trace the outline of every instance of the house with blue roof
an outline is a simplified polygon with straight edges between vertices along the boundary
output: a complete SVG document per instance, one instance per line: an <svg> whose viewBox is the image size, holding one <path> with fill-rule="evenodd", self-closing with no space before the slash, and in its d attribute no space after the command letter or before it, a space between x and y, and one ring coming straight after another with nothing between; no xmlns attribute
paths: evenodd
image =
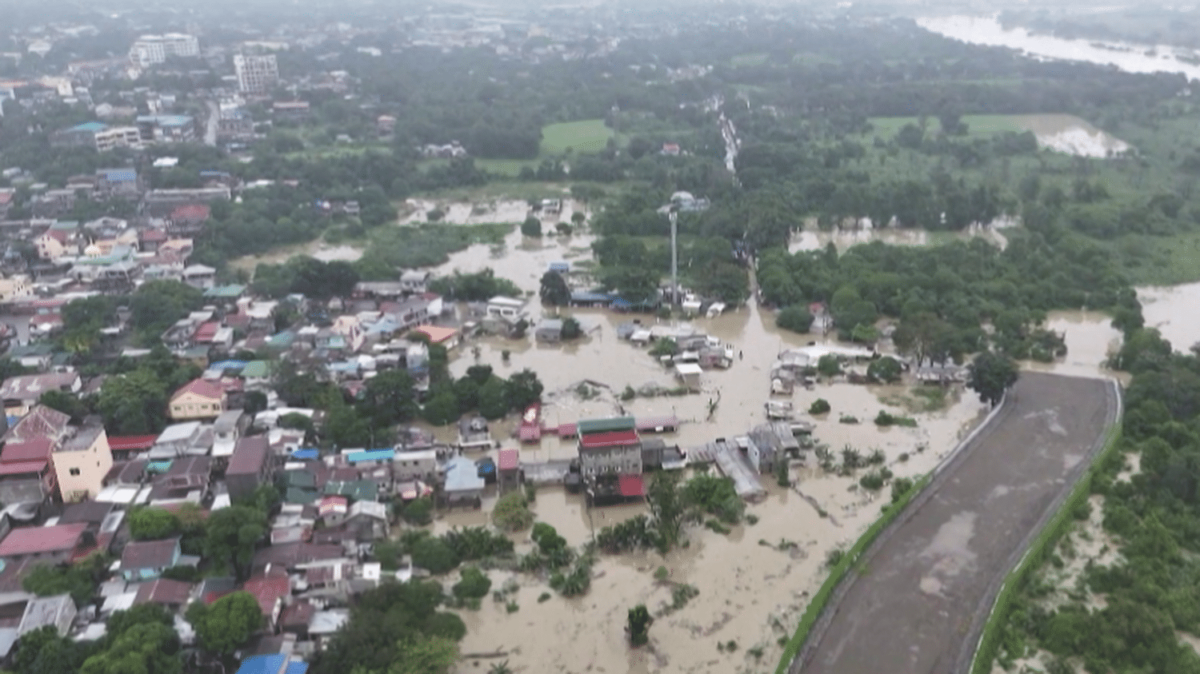
<svg viewBox="0 0 1200 674"><path fill-rule="evenodd" d="M137 117L136 123L142 140L146 142L167 143L183 143L196 141L196 124L194 118L188 115L146 115Z"/></svg>
<svg viewBox="0 0 1200 674"><path fill-rule="evenodd" d="M308 670L308 663L290 660L285 654L272 654L270 655L257 655L244 658L236 674L306 674Z"/></svg>
<svg viewBox="0 0 1200 674"><path fill-rule="evenodd" d="M140 192L140 185L137 171L132 168L109 168L96 171L96 188L98 193L113 197L137 197Z"/></svg>
<svg viewBox="0 0 1200 674"><path fill-rule="evenodd" d="M89 147L101 152L120 147L141 147L142 142L138 127L112 127L100 122L87 122L57 132L51 135L50 140L51 146L60 148Z"/></svg>
<svg viewBox="0 0 1200 674"><path fill-rule="evenodd" d="M355 466L382 466L389 465L395 460L395 450L390 448L385 449L377 449L353 451L345 454L347 462Z"/></svg>

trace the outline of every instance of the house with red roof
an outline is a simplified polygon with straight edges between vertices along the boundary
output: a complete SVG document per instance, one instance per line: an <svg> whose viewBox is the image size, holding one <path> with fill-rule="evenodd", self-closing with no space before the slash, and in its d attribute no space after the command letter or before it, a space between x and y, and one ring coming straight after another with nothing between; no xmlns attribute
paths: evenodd
<svg viewBox="0 0 1200 674"><path fill-rule="evenodd" d="M27 527L12 529L0 542L0 558L7 563L14 563L26 560L35 560L52 564L64 563L72 560L77 552L82 552L90 547L85 535L87 524L81 522L39 527Z"/></svg>
<svg viewBox="0 0 1200 674"><path fill-rule="evenodd" d="M205 224L211 217L211 208L205 204L185 204L176 207L167 218L168 226L168 232L175 237L191 237L203 232Z"/></svg>
<svg viewBox="0 0 1200 674"><path fill-rule="evenodd" d="M602 474L630 475L641 475L643 471L641 452L641 441L636 429L636 421L632 416L604 419L582 420L576 425L579 438L578 450L581 472L586 479L593 479Z"/></svg>
<svg viewBox="0 0 1200 674"><path fill-rule="evenodd" d="M172 420L179 421L202 419L214 419L225 411L226 395L225 390L217 383L198 378L190 382L174 392L169 403L168 415Z"/></svg>
<svg viewBox="0 0 1200 674"><path fill-rule="evenodd" d="M268 630L274 632L285 602L291 591L290 582L286 572L281 569L269 569L264 575L253 577L244 584L243 589L255 597L264 616Z"/></svg>
<svg viewBox="0 0 1200 674"><path fill-rule="evenodd" d="M56 441L46 437L35 437L26 440L10 441L0 451L0 502L7 504L24 503L43 503L52 498L58 489L56 476L51 459Z"/></svg>

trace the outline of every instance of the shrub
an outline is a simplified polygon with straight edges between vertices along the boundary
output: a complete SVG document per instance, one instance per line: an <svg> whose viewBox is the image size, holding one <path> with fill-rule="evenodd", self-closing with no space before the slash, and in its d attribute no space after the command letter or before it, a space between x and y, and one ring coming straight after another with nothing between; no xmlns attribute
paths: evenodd
<svg viewBox="0 0 1200 674"><path fill-rule="evenodd" d="M836 548L829 551L826 556L825 565L830 568L837 566L841 561L844 556L844 551L839 548Z"/></svg>
<svg viewBox="0 0 1200 674"><path fill-rule="evenodd" d="M548 600L552 598L552 594L548 592L544 592L539 595L538 600L537 598L538 603L543 603Z"/></svg>
<svg viewBox="0 0 1200 674"><path fill-rule="evenodd" d="M882 427L897 426L915 428L917 424L916 420L908 417L898 416L893 415L881 409L874 420L875 424Z"/></svg>
<svg viewBox="0 0 1200 674"><path fill-rule="evenodd" d="M430 524L432 520L433 504L430 498L423 497L414 500L406 505L403 510L401 516L408 523L421 526Z"/></svg>
<svg viewBox="0 0 1200 674"><path fill-rule="evenodd" d="M529 510L527 501L523 493L518 490L507 494L498 500L492 514L493 521L496 526L507 531L519 531L529 527L534 522L534 514Z"/></svg>
<svg viewBox="0 0 1200 674"><path fill-rule="evenodd" d="M897 360L889 356L884 356L871 362L867 371L867 377L870 382L876 383L880 382L889 383L895 383L900 381L902 373L902 367Z"/></svg>
<svg viewBox="0 0 1200 674"><path fill-rule="evenodd" d="M798 333L807 333L811 328L814 318L805 305L795 305L784 308L780 311L776 318L776 325L781 328Z"/></svg>
<svg viewBox="0 0 1200 674"><path fill-rule="evenodd" d="M492 583L489 577L477 567L471 566L463 569L460 581L455 584L452 589L454 596L460 599L478 599L486 596L490 590Z"/></svg>
<svg viewBox="0 0 1200 674"><path fill-rule="evenodd" d="M912 489L914 483L912 479L908 478L896 478L892 483L891 491L892 499L892 504L900 501L906 493Z"/></svg>
<svg viewBox="0 0 1200 674"><path fill-rule="evenodd" d="M809 414L814 415L827 414L831 409L829 402L824 399L819 398L810 405Z"/></svg>
<svg viewBox="0 0 1200 674"><path fill-rule="evenodd" d="M429 536L424 536L414 542L410 549L414 565L426 569L435 575L445 573L457 567L460 561L458 557L450 546L440 538Z"/></svg>
<svg viewBox="0 0 1200 674"><path fill-rule="evenodd" d="M871 491L879 491L883 486L886 481L884 475L876 471L871 471L862 477L859 482L860 486Z"/></svg>
<svg viewBox="0 0 1200 674"><path fill-rule="evenodd" d="M850 425L854 425L859 423L858 418L852 415L842 415L839 419L839 423Z"/></svg>

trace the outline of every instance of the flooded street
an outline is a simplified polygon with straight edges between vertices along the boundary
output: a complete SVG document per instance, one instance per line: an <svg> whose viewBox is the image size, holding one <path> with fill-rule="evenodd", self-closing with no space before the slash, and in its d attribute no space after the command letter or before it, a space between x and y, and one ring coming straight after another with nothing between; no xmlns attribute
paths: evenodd
<svg viewBox="0 0 1200 674"><path fill-rule="evenodd" d="M698 527L689 530L689 546L662 557L655 553L600 557L589 594L568 600L549 590L546 580L498 570L491 575L498 587L511 577L523 585L516 598L520 611L509 614L502 604L486 601L480 612L462 612L469 631L461 646L464 653L504 651L516 671L621 671L642 672L763 671L774 668L781 650L776 640L790 634L809 597L824 579L823 561L832 549L851 546L890 499L888 488L876 494L859 489L857 478L823 474L810 454L808 466L794 469L798 492L777 487L771 476L763 476L771 495L748 509L759 521L739 525L727 537ZM615 314L604 310L570 310L592 333L575 344L554 346L491 337L463 344L450 367L456 377L475 363L487 363L504 377L527 367L537 372L546 386L544 416L548 426L623 412L637 416L676 414L685 423L665 440L685 448L741 434L765 420L764 404L769 397L769 373L778 351L807 344L815 338L778 331L772 314L751 305L712 319L696 319L695 328L731 343L742 356L730 369L705 371L701 394L619 400L624 387L675 386L672 374L645 351L615 337L616 325L636 318L649 325L657 321L652 316ZM945 410L912 413L900 405L915 398L905 386L873 387L836 383L796 392L791 399L800 411L820 397L831 403L832 413L815 418L815 438L837 454L847 445L867 454L879 448L896 476L915 476L929 471L981 417L984 409L974 395L950 393ZM446 267L471 272L488 266L533 294L549 261L588 258L582 249L590 237L529 241L516 233L508 238L503 254L481 245L454 255ZM586 509L581 498L556 487L541 488L534 509L539 519L553 525L573 546L589 541L592 531L646 511L643 505ZM623 632L627 609L644 601L653 612L671 601L671 587L652 578L660 564L671 570L671 580L695 585L701 593L684 608L654 623L650 647L631 652ZM537 444L520 446L523 461L573 458L577 445L550 435ZM457 511L441 518L434 529L486 523L490 498L482 511ZM885 407L894 414L909 414L918 420L918 428L879 428L870 421ZM514 446L512 420L492 427L505 446ZM487 661L466 661L459 672L486 671ZM533 322L544 313L534 296L528 307ZM517 536L519 553L529 550L524 533ZM859 424L838 423L842 415L857 417ZM709 420L709 399L720 401ZM716 648L731 641L738 643L737 650ZM536 601L544 591L554 595L547 602ZM450 439L451 429L438 429L439 436ZM480 347L477 361L471 347Z"/></svg>
<svg viewBox="0 0 1200 674"><path fill-rule="evenodd" d="M793 489L778 488L772 476L763 476L769 497L747 509L758 521L742 523L725 536L693 525L687 532L688 546L662 556L653 552L599 558L588 594L566 599L550 589L546 578L499 570L490 572L496 588L513 579L521 588L513 597L521 609L510 614L501 603L485 600L479 611L460 611L469 628L460 648L465 655L503 652L515 671L729 672L773 670L780 653L779 638L789 636L809 599L825 578L824 561L831 550L848 548L878 516L891 495L888 487L874 494L859 487L859 475L842 477L822 471L809 451L807 465L792 467ZM660 322L653 316L578 309L563 310L581 321L589 336L572 344L552 345L490 337L467 341L454 353L450 371L458 378L473 364L489 364L503 377L530 367L545 384L543 416L547 427L610 414L675 415L683 421L679 431L663 438L686 449L721 437L733 437L764 421L771 366L780 351L823 339L777 330L773 314L752 304L711 319L696 318L694 327L731 344L740 356L728 370L705 370L699 395L620 399L625 388L675 387L674 375L644 350L616 337L617 325L635 319L648 326ZM901 478L927 474L981 420L986 410L972 392L952 388L940 410L924 412L927 400L903 385L871 387L838 382L795 391L790 400L801 413L820 397L830 402L832 412L813 418L816 442L827 445L836 458L847 445L866 455L877 448L886 455L885 465ZM499 246L476 245L453 255L436 273L469 272L490 267L526 292L531 322L556 311L537 302L538 281L551 261L590 262L591 234L529 240L515 231ZM1026 368L1091 377L1112 377L1102 364L1121 341L1106 313L1068 311L1050 313L1046 326L1065 334L1069 354L1060 362L1023 364ZM533 508L539 520L552 524L573 546L587 542L598 529L647 511L643 504L588 509L581 497L549 485L540 490ZM653 614L672 602L671 585L653 578L659 565L669 569L670 581L695 585L701 593L683 608L655 620L648 648L629 650L623 633L627 609L645 602ZM1184 308L1195 304L1200 284L1189 287L1141 290L1148 323L1181 336L1198 326ZM575 458L576 444L550 434L534 445L519 445L523 462ZM487 523L494 496L478 511L455 511L439 516L433 531ZM803 232L795 246L808 250L833 242L841 248L864 238L862 232ZM865 234L891 242L929 243L929 234L919 231L883 230ZM917 428L880 428L871 422L881 409L917 419ZM515 417L492 425L493 435L507 447L515 447ZM458 672L485 672L493 660L465 658ZM519 554L531 550L527 531L513 535ZM453 429L440 428L439 437L453 441ZM842 416L855 416L860 423L839 423ZM719 402L709 419L709 399ZM1000 235L993 226L980 231Z"/></svg>

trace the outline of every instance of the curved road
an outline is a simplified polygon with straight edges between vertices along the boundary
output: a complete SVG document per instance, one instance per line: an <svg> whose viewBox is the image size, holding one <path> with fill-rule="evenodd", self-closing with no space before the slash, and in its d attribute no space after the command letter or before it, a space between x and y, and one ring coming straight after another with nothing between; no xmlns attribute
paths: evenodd
<svg viewBox="0 0 1200 674"><path fill-rule="evenodd" d="M914 504L864 554L857 568L839 588L790 670L791 674L963 674L969 669L981 630L1003 581L1103 445L1107 430L1120 414L1119 390L1112 382L1024 371L998 414L946 464Z"/></svg>

